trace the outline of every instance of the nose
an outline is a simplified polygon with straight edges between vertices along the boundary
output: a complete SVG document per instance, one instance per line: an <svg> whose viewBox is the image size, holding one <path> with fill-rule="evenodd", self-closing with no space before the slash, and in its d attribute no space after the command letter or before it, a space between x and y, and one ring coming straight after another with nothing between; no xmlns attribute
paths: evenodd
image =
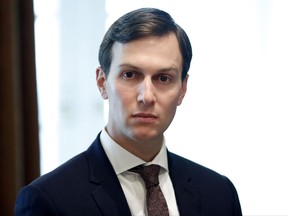
<svg viewBox="0 0 288 216"><path fill-rule="evenodd" d="M142 103L146 105L150 105L155 103L156 102L155 91L153 83L151 79L149 78L145 78L141 83L139 87L139 89L137 101Z"/></svg>

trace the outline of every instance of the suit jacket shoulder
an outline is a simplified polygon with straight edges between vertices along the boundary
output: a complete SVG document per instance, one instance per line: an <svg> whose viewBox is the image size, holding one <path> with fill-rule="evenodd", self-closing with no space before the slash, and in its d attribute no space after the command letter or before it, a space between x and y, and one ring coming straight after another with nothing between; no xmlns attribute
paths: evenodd
<svg viewBox="0 0 288 216"><path fill-rule="evenodd" d="M116 175L103 149L98 135L93 144L84 152L76 156L54 170L40 177L22 189L19 194L16 202L15 211L15 215L19 216L26 215L44 216L63 215L81 215L86 216L91 215L95 216L102 215L130 215L130 211L120 184Z"/></svg>
<svg viewBox="0 0 288 216"><path fill-rule="evenodd" d="M191 211L195 215L207 215L215 216L213 215L230 216L238 216L242 215L241 209L236 189L230 180L226 177L208 168L189 160L169 152L168 154L169 168L170 175L173 185L179 210L181 215L191 215Z"/></svg>

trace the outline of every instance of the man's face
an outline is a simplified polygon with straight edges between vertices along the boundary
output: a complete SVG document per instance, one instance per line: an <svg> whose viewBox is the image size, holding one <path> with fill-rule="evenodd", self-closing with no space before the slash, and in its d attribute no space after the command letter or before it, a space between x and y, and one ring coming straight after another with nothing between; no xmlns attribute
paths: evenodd
<svg viewBox="0 0 288 216"><path fill-rule="evenodd" d="M109 74L107 78L100 67L97 71L97 83L103 98L109 100L109 112L107 130L111 137L120 144L129 143L162 142L163 134L170 124L174 117L177 106L181 104L183 98L186 93L187 77L182 84L181 78L182 68L182 59L177 40L175 35L172 33L162 37L156 37L152 36L139 39L126 43L115 43L112 48L112 60Z"/></svg>

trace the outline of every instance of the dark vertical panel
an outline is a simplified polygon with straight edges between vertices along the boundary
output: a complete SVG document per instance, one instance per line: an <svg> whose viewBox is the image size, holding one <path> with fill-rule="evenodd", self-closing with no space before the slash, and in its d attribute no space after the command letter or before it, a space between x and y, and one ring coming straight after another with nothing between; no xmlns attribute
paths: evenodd
<svg viewBox="0 0 288 216"><path fill-rule="evenodd" d="M0 1L0 57L1 61L0 68L0 162L1 175L0 182L0 215L8 216L12 215L16 197L20 187L26 184L39 175L39 154L37 109L34 54L34 43L33 0L22 1L12 0Z"/></svg>

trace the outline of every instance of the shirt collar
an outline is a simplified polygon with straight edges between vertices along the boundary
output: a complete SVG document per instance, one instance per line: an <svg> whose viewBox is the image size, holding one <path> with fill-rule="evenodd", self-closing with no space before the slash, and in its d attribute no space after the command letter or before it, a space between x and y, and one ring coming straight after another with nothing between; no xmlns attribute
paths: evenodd
<svg viewBox="0 0 288 216"><path fill-rule="evenodd" d="M134 155L122 147L113 140L109 135L105 129L103 129L100 136L100 139L105 152L111 163L113 167L115 172L117 175L122 173L136 166L144 164L144 165L155 164L159 165L167 171L168 171L168 165L167 154L165 140L164 138L163 144L159 152L152 161L147 163L138 157Z"/></svg>

